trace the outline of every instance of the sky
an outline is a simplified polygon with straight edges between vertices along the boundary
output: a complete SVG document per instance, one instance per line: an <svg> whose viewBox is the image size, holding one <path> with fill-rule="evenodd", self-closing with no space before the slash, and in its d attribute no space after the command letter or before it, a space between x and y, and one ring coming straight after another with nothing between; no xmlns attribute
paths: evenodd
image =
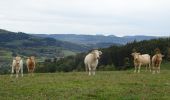
<svg viewBox="0 0 170 100"><path fill-rule="evenodd" d="M133 35L141 35L164 36L170 36L170 0L0 0L0 29L5 29L10 31L19 32L33 33L38 34L84 34L93 35L97 34L122 36Z"/></svg>

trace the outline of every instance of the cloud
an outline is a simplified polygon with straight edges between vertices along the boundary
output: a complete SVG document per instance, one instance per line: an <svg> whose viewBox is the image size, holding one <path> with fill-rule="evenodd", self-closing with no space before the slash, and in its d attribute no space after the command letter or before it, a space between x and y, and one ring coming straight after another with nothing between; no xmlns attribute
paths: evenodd
<svg viewBox="0 0 170 100"><path fill-rule="evenodd" d="M25 0L27 1L19 0L0 0L0 28L4 28L8 30L15 31L20 31L32 33L49 33L54 34L61 33L90 34L100 34L104 33L122 36L125 35L137 35L141 34L146 35L169 35L170 30L169 28L170 24L170 20L168 20L170 16L170 1L168 0L125 0L67 0Z"/></svg>

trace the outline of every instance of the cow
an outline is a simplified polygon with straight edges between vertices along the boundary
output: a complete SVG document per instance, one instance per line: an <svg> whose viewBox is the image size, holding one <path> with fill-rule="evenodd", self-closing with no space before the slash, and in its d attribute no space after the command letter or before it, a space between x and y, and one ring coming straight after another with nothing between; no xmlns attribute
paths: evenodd
<svg viewBox="0 0 170 100"><path fill-rule="evenodd" d="M153 74L155 74L155 70L157 73L160 73L160 66L162 61L162 57L163 57L165 56L160 53L156 54L152 57L152 62Z"/></svg>
<svg viewBox="0 0 170 100"><path fill-rule="evenodd" d="M16 73L16 78L18 78L19 71L21 70L21 75L23 78L23 61L20 56L16 56L13 60L12 64L12 68L11 77L12 77L14 73L14 69Z"/></svg>
<svg viewBox="0 0 170 100"><path fill-rule="evenodd" d="M27 69L29 74L30 73L33 77L33 73L35 69L35 57L33 56L29 57L28 58L26 61Z"/></svg>
<svg viewBox="0 0 170 100"><path fill-rule="evenodd" d="M84 60L84 61L86 72L89 71L89 75L93 74L94 75L95 75L95 71L98 64L98 58L99 60L101 53L102 55L102 52L98 50L94 50L87 55L86 56Z"/></svg>
<svg viewBox="0 0 170 100"><path fill-rule="evenodd" d="M142 65L145 65L146 66L146 70L147 72L147 67L148 65L151 73L151 62L150 55L148 54L144 54L140 55L142 54L135 52L131 54L133 56L134 60L134 64L135 68L134 72L135 74L138 69L138 73L140 73L140 69Z"/></svg>

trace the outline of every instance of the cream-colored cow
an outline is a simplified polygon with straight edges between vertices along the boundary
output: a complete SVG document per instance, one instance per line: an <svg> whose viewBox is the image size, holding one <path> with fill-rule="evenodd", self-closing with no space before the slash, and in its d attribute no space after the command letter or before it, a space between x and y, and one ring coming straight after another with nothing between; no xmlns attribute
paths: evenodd
<svg viewBox="0 0 170 100"><path fill-rule="evenodd" d="M86 71L89 70L89 75L93 74L94 75L95 75L95 71L98 64L98 58L99 60L101 53L102 55L102 52L97 50L94 50L88 54L85 58L84 60Z"/></svg>
<svg viewBox="0 0 170 100"><path fill-rule="evenodd" d="M142 55L139 53L135 53L137 52L131 54L134 58L134 64L135 68L134 72L136 73L137 69L139 74L140 73L140 69L142 65L145 65L146 67L146 72L147 70L148 65L151 73L151 64L150 55L148 54L142 54Z"/></svg>
<svg viewBox="0 0 170 100"><path fill-rule="evenodd" d="M18 78L19 71L21 70L21 74L23 78L23 62L21 58L21 57L18 56L14 58L12 64L12 68L11 77L12 77L14 73L14 69L16 73L16 78Z"/></svg>

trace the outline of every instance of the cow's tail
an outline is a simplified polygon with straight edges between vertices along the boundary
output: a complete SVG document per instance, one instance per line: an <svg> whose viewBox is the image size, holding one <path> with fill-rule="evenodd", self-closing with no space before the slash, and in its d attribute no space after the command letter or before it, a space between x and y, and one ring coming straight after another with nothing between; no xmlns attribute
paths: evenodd
<svg viewBox="0 0 170 100"><path fill-rule="evenodd" d="M85 63L85 71L88 72L88 64Z"/></svg>

